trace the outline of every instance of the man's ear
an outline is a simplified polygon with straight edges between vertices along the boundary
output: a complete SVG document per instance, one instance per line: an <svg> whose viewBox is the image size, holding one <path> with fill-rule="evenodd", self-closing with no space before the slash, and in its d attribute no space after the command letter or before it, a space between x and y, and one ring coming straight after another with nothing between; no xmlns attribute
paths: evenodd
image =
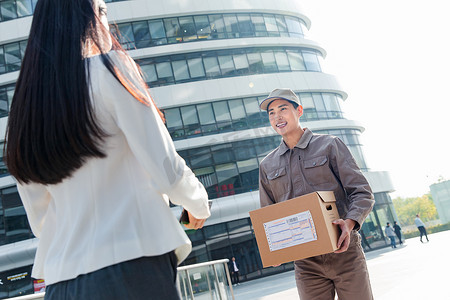
<svg viewBox="0 0 450 300"><path fill-rule="evenodd" d="M300 104L297 108L298 117L301 117L303 114L303 108Z"/></svg>

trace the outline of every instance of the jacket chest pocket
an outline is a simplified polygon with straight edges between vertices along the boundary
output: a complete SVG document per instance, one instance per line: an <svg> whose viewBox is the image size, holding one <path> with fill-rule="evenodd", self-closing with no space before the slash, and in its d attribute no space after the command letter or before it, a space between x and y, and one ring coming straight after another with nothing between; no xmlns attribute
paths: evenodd
<svg viewBox="0 0 450 300"><path fill-rule="evenodd" d="M327 183L331 184L334 181L332 173L328 165L328 160L327 156L320 156L304 160L303 165L304 169L304 173L306 180L310 185L315 186Z"/></svg>
<svg viewBox="0 0 450 300"><path fill-rule="evenodd" d="M267 179L268 179L271 190L274 196L277 198L289 192L289 180L287 174L286 167L281 167L283 168L276 169L267 173Z"/></svg>

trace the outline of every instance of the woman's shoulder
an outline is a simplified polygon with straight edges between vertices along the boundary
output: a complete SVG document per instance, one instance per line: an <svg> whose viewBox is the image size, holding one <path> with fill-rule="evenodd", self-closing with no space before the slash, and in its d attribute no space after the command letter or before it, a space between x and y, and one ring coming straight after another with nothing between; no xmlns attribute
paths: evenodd
<svg viewBox="0 0 450 300"><path fill-rule="evenodd" d="M135 68L135 64L132 60L125 52L113 50L105 54L105 58L110 62L112 68L118 70L122 74L129 76L133 73L133 69ZM102 82L105 82L105 79L111 79L113 75L105 63L104 58L102 58L102 55L95 55L87 58L87 64L90 74L91 80L96 77Z"/></svg>
<svg viewBox="0 0 450 300"><path fill-rule="evenodd" d="M105 54L107 58L108 58L116 65L124 64L132 62L132 60L126 52L118 50L112 50ZM91 64L103 64L102 57L101 53L97 55L91 56L87 58L87 61Z"/></svg>

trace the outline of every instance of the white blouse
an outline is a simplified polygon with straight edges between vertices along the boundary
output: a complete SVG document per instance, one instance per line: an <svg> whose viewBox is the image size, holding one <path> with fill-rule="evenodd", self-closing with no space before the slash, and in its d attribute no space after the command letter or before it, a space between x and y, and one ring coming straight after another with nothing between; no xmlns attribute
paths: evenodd
<svg viewBox="0 0 450 300"><path fill-rule="evenodd" d="M100 125L109 135L105 140L103 148L107 158L91 158L69 178L58 184L45 186L33 183L25 185L18 184L18 189L26 211L30 225L39 242L31 277L44 279L47 285L66 280L121 262L145 256L159 255L175 250L179 263L185 259L191 250L191 244L183 229L170 210L167 198L174 204L181 205L198 218L206 218L210 216L205 189L175 150L170 136L153 105L147 106L134 99L103 65L100 56L89 58L90 69L91 97L96 117ZM135 64L129 60L125 63L118 58L125 55L112 51L109 55L125 76L136 79L137 71Z"/></svg>

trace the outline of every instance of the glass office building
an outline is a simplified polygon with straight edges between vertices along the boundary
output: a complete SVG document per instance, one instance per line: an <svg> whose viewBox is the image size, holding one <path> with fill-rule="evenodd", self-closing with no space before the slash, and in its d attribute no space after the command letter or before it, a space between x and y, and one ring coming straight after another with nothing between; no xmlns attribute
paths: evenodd
<svg viewBox="0 0 450 300"><path fill-rule="evenodd" d="M365 249L385 246L384 223L397 219L389 193L394 190L387 171L371 171L364 157L360 136L365 129L358 121L346 119L341 106L347 95L334 75L326 73L326 51L315 41L308 39L310 21L301 8L301 1L280 0L271 2L255 0L228 1L224 0L211 1L201 0L175 1L134 0L130 1L108 1L108 17L121 33L120 42L141 67L156 103L165 113L168 129L178 151L206 188L213 202L212 215L201 230L188 232L193 244L193 251L184 263L189 264L235 256L240 265L242 281L293 268L291 263L275 268L263 269L249 219L248 211L259 208L258 183L258 167L261 160L282 142L280 137L271 129L266 112L260 110L258 104L274 88L289 87L298 94L304 109L301 124L317 133L328 133L339 137L347 144L375 193L376 206L362 227L367 243ZM35 283L29 276L37 242L29 227L14 181L8 173L1 158L0 163L0 280L0 298L33 292ZM26 45L36 0L0 0L0 135L4 136L8 112ZM173 206L174 215L179 216L181 209Z"/></svg>
<svg viewBox="0 0 450 300"><path fill-rule="evenodd" d="M450 179L445 181L440 182L430 185L430 189L432 196L433 201L436 207L439 217L441 223L444 224L450 222Z"/></svg>

